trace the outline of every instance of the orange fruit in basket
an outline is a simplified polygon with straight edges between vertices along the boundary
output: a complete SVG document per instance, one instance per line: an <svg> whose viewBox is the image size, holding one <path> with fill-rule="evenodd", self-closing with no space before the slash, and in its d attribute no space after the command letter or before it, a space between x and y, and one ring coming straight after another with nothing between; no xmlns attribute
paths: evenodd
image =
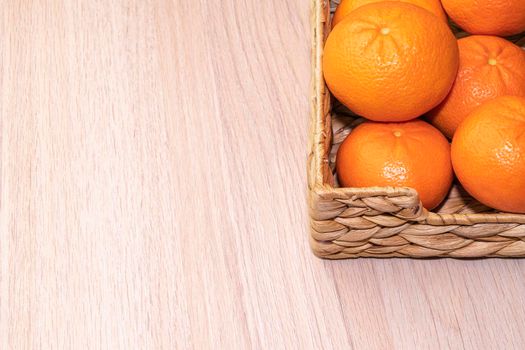
<svg viewBox="0 0 525 350"><path fill-rule="evenodd" d="M525 0L441 0L443 7L453 21L463 29L472 34L480 34L506 36L516 34L525 31Z"/></svg>
<svg viewBox="0 0 525 350"><path fill-rule="evenodd" d="M332 28L337 24L352 11L362 6L367 4L380 2L383 0L343 0L338 6L334 14L332 21ZM446 22L447 21L447 17L443 9L439 0L389 0L392 1L399 1L412 4L420 7L429 11L441 19Z"/></svg>
<svg viewBox="0 0 525 350"><path fill-rule="evenodd" d="M345 187L366 187L381 186L410 187L416 189L423 206L429 210L433 209L444 199L450 188L453 178L452 167L450 157L450 145L446 139L436 128L421 120L415 120L402 123L388 123L366 122L354 129L341 145L338 151L336 161L336 167L339 183Z"/></svg>
<svg viewBox="0 0 525 350"><path fill-rule="evenodd" d="M450 93L444 101L435 109L428 114L428 120L446 135L451 138L461 121L475 108L485 101L503 95L510 95L525 96L525 54L521 48L504 39L492 36L471 36L458 40L460 56L458 75Z"/></svg>
<svg viewBox="0 0 525 350"><path fill-rule="evenodd" d="M323 58L323 68L325 80L330 90L336 98L354 112L369 119L379 121L406 121L422 115L441 102L447 95L455 78L459 62L457 41L446 24L431 13L417 6L401 2L382 2L362 6L352 12L332 30L326 41Z"/></svg>
<svg viewBox="0 0 525 350"><path fill-rule="evenodd" d="M502 211L521 213L525 213L525 98L512 96L503 96L489 101L476 108L461 124L454 135L451 154L454 169L459 180L465 189L481 203Z"/></svg>

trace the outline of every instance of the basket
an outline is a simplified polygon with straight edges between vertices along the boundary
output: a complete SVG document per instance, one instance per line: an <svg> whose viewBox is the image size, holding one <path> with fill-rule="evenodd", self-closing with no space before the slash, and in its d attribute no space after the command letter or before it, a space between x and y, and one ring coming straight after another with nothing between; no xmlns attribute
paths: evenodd
<svg viewBox="0 0 525 350"><path fill-rule="evenodd" d="M313 41L312 80L312 110L309 140L308 175L311 248L316 256L331 259L366 257L409 257L416 258L439 257L469 258L484 257L525 257L525 215L497 212L472 199L456 182L443 203L433 212L427 211L420 203L417 192L410 188L377 187L367 188L338 188L334 168L335 154L339 145L353 128L362 121L332 99L323 79L321 60L324 42L329 31L330 19L330 6L335 7L335 2L326 0L313 0L312 17ZM524 35L511 38L520 45L525 46Z"/></svg>

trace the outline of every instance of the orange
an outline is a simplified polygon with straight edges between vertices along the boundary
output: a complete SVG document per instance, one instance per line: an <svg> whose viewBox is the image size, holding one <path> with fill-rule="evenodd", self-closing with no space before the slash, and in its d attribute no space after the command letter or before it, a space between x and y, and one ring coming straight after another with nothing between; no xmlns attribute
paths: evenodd
<svg viewBox="0 0 525 350"><path fill-rule="evenodd" d="M460 61L458 75L450 93L442 104L428 114L428 120L446 135L451 138L461 121L476 107L486 100L505 95L512 95L525 96L525 54L519 47L504 39L492 36L471 36L458 40L460 56Z"/></svg>
<svg viewBox="0 0 525 350"><path fill-rule="evenodd" d="M336 160L336 168L340 184L345 187L362 187L383 186L410 187L416 189L424 207L430 210L436 207L444 198L448 192L453 179L452 167L450 157L450 145L444 136L435 128L420 119L402 123L388 123L366 122L360 125L352 131L339 148Z"/></svg>
<svg viewBox="0 0 525 350"><path fill-rule="evenodd" d="M332 30L327 39L324 50L323 63L324 77L329 88L335 97L354 112L369 119L379 121L406 121L417 117L427 112L441 102L447 95L455 78L459 62L457 41L445 23L429 12L417 6L401 2L382 2L362 6L352 12Z"/></svg>
<svg viewBox="0 0 525 350"><path fill-rule="evenodd" d="M332 27L339 23L344 17L354 10L364 5L372 3L377 3L383 0L343 0L338 6L332 20ZM447 21L447 17L443 9L439 0L390 0L393 1L399 1L416 5L420 7L429 11L441 19L446 22Z"/></svg>
<svg viewBox="0 0 525 350"><path fill-rule="evenodd" d="M459 180L465 189L475 198L482 203L501 211L520 213L525 213L525 98L512 96L503 96L486 102L477 108L462 122L453 138L451 155L454 169Z"/></svg>
<svg viewBox="0 0 525 350"><path fill-rule="evenodd" d="M504 36L512 35L525 31L525 0L441 0L442 4L448 14L453 21L466 31L472 34L482 34Z"/></svg>

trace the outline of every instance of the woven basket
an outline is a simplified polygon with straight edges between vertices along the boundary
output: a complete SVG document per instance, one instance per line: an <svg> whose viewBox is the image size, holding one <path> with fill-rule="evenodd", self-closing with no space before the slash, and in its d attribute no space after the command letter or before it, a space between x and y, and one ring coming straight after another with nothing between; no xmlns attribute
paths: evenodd
<svg viewBox="0 0 525 350"><path fill-rule="evenodd" d="M330 4L334 10L336 1L313 0L313 61L312 112L309 142L308 173L309 203L312 251L319 257L333 259L364 257L446 257L463 258L486 257L525 257L525 215L497 212L473 200L456 182L443 203L433 213L424 209L419 200L417 192L410 188L377 187L367 188L338 188L334 168L335 155L339 145L355 126L362 121L332 98L324 83L321 64L324 42L330 28ZM510 39L522 46L525 45L524 34ZM458 37L465 34L458 32Z"/></svg>

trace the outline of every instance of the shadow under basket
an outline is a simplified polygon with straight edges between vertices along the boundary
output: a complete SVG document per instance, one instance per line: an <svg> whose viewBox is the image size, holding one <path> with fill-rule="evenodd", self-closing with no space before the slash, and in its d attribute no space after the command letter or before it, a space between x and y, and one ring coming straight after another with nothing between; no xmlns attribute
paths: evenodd
<svg viewBox="0 0 525 350"><path fill-rule="evenodd" d="M421 204L416 191L410 188L377 187L367 188L338 188L334 167L337 148L344 139L362 120L352 114L331 97L323 79L322 60L324 42L330 29L330 4L333 8L336 4L327 0L313 0L312 17L313 41L313 52L312 69L313 79L311 128L309 138L308 177L311 242L312 251L319 257L333 259L364 257L412 257L416 258L437 257L471 258L482 257L525 257L525 215L497 212L472 199L456 182L443 203L433 212L427 211ZM524 34L510 38L521 46L525 45ZM458 36L465 35L458 32Z"/></svg>

